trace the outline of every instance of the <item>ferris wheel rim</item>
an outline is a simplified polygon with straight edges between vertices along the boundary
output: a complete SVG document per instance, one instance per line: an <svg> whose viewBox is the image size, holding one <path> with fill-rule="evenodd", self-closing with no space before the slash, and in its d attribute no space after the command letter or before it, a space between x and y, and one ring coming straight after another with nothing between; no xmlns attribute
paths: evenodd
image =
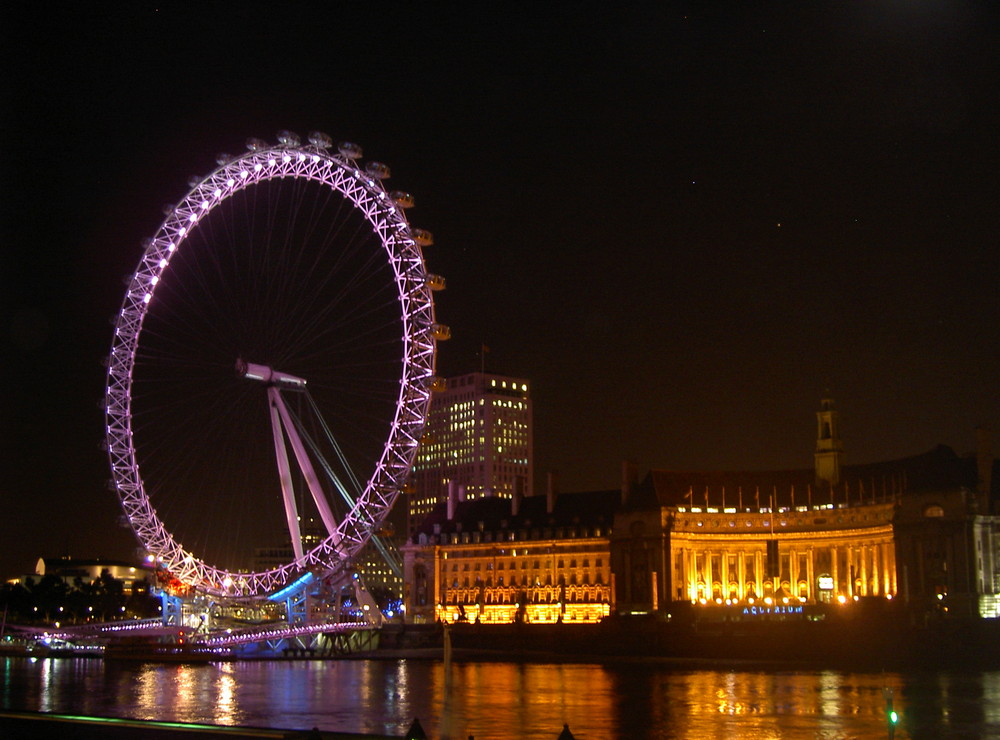
<svg viewBox="0 0 1000 740"><path fill-rule="evenodd" d="M255 597L278 591L305 571L333 573L361 549L392 506L412 466L427 415L436 362L436 329L433 299L421 247L427 233L411 227L400 204L383 187L380 176L387 168L372 162L366 171L353 157L359 149L342 146L339 154L331 154L322 138L302 146L295 138L280 137L278 145L266 145L256 139L243 156L221 160L217 168L194 184L178 204L170 209L154 236L144 242L143 255L131 277L114 328L105 395L106 443L114 486L129 523L140 543L156 562L186 586L218 596ZM207 563L186 549L160 520L147 494L132 439L132 376L144 320L163 273L196 226L220 204L252 185L285 178L309 180L335 190L360 213L378 238L394 277L402 327L401 377L394 415L379 459L361 493L335 529L302 556L274 569L256 572L235 572Z"/></svg>

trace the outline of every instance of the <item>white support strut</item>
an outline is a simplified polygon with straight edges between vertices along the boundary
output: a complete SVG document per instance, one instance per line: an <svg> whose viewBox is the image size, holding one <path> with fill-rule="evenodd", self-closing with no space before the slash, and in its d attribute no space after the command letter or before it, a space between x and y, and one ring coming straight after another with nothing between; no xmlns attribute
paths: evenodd
<svg viewBox="0 0 1000 740"><path fill-rule="evenodd" d="M281 428L282 423L279 414L279 409L284 407L278 388L272 385L268 390L269 408L276 456L287 522L293 550L296 559L302 558L304 553L299 525L297 508L294 497L293 483L291 477L289 463Z"/></svg>
<svg viewBox="0 0 1000 740"><path fill-rule="evenodd" d="M236 364L237 372L247 379L260 381L268 386L267 390L276 455L290 537L296 558L301 559L304 553L285 442L287 438L325 528L330 536L337 534L338 524L317 476L313 465L281 394L281 387L304 389L307 383L303 378L275 370L268 366L247 362L240 358Z"/></svg>
<svg viewBox="0 0 1000 740"><path fill-rule="evenodd" d="M326 498L312 464L300 437L290 417L289 413L278 388L272 385L269 389L269 394L273 399L281 418L284 429L321 518L328 533L333 536L337 531L337 522Z"/></svg>

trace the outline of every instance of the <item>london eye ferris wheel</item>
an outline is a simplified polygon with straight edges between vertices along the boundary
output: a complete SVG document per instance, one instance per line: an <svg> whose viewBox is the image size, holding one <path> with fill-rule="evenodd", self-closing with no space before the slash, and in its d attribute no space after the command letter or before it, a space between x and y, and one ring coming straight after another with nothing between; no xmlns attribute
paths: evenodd
<svg viewBox="0 0 1000 740"><path fill-rule="evenodd" d="M313 132L305 144L293 133L281 132L275 145L251 138L242 156L221 156L210 175L193 179L180 201L165 208L166 218L145 245L114 323L105 397L107 446L113 484L129 524L148 556L184 586L215 596L254 597L276 592L308 571L325 576L345 568L382 524L409 474L424 426L435 375L436 342L449 334L436 320L432 292L443 287L443 279L427 271L422 250L433 242L430 233L410 226L405 213L413 196L384 188L390 168L375 161L362 166L360 147Z"/></svg>

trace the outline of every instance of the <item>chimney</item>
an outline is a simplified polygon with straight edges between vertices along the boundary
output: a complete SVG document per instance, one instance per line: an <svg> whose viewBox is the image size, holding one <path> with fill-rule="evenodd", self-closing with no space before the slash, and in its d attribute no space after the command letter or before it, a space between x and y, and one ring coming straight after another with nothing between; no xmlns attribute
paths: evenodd
<svg viewBox="0 0 1000 740"><path fill-rule="evenodd" d="M994 512L994 503L991 499L992 472L993 464L992 437L991 431L983 427L977 427L976 432L977 443L976 452L977 476L977 492L981 501L987 505L982 510Z"/></svg>
<svg viewBox="0 0 1000 740"><path fill-rule="evenodd" d="M524 490L526 479L522 476L515 476L514 485L511 503L511 517L518 517L521 502L524 494Z"/></svg>
<svg viewBox="0 0 1000 740"><path fill-rule="evenodd" d="M454 521L458 495L459 486L457 482L452 480L448 482L447 497L447 521Z"/></svg>
<svg viewBox="0 0 1000 740"><path fill-rule="evenodd" d="M624 507L627 503L638 484L638 468L636 461L627 460L622 462L621 497L621 502Z"/></svg>
<svg viewBox="0 0 1000 740"><path fill-rule="evenodd" d="M547 500L546 505L546 510L548 514L552 514L554 511L557 494L558 480L558 473L550 471L547 475L547 485L546 496Z"/></svg>

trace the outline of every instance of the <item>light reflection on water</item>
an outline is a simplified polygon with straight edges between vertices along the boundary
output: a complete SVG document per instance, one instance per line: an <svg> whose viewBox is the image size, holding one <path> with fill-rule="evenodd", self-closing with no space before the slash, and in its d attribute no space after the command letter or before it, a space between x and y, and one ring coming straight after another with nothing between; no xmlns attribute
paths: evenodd
<svg viewBox="0 0 1000 740"><path fill-rule="evenodd" d="M132 664L89 660L0 658L0 704L1 708L303 730L314 726L333 731L401 734L417 716L432 737L555 739L565 722L580 740L623 737L660 739L839 738L886 737L883 688L892 688L903 719L896 738L1000 737L1000 673L865 674L811 671L746 671L690 670L649 663L625 663L606 666L583 664L463 663L453 665L450 692L441 663L417 661L271 661L207 664Z"/></svg>

